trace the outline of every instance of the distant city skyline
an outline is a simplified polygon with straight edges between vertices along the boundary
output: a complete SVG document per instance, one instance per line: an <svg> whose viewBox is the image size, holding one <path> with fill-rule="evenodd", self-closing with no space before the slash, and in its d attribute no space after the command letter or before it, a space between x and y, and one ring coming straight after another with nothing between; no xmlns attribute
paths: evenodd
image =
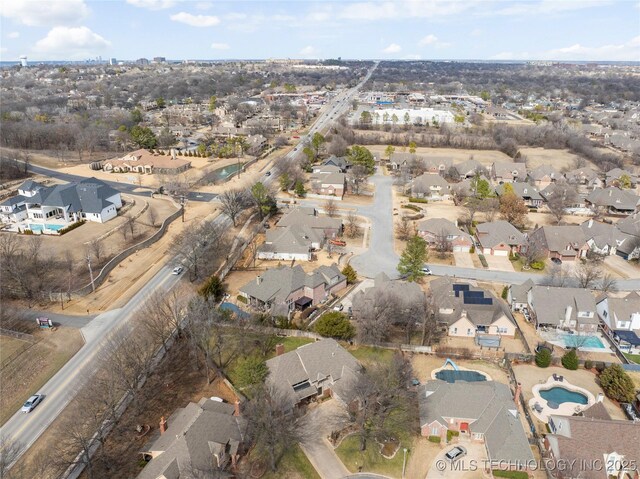
<svg viewBox="0 0 640 479"><path fill-rule="evenodd" d="M438 0L350 1L235 1L129 0L94 1L88 0L12 0L3 2L0 8L0 61L17 61L24 55L31 61L103 59L134 60L138 58L196 59L343 58L363 59L532 60L587 61L640 61L640 0L544 0L522 1L483 0L445 1Z"/></svg>

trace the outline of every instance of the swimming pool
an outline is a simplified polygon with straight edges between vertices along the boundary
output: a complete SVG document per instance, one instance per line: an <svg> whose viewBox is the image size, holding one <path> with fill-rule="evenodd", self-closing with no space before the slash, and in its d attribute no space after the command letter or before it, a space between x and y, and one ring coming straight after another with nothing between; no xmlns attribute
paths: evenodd
<svg viewBox="0 0 640 479"><path fill-rule="evenodd" d="M45 225L32 223L32 224L27 225L27 228L35 232L42 232ZM65 228L65 225L47 224L46 229L55 231L59 231L61 229Z"/></svg>
<svg viewBox="0 0 640 479"><path fill-rule="evenodd" d="M486 381L486 377L482 374L476 371L464 370L450 370L441 370L435 373L436 378L445 381L449 383L453 383L457 381L464 381L471 382Z"/></svg>
<svg viewBox="0 0 640 479"><path fill-rule="evenodd" d="M570 402L584 405L588 404L588 398L584 394L566 389L562 387L557 386L546 390L540 390L539 395L549 403L560 404Z"/></svg>
<svg viewBox="0 0 640 479"><path fill-rule="evenodd" d="M223 302L220 306L220 309L225 310L231 311L232 313L241 318L245 318L250 317L250 314L242 310L236 305L232 303L227 302Z"/></svg>
<svg viewBox="0 0 640 479"><path fill-rule="evenodd" d="M572 334L561 334L560 337L564 343L566 347L581 348L607 349L606 347L599 337L595 336L588 336Z"/></svg>

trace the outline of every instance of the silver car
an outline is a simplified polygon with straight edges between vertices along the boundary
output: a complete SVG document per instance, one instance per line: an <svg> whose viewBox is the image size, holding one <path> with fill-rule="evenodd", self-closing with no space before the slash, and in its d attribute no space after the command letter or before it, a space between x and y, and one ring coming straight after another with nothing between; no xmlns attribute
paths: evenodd
<svg viewBox="0 0 640 479"><path fill-rule="evenodd" d="M43 400L44 396L40 394L35 394L28 399L23 406L21 410L21 412L25 413L29 413Z"/></svg>

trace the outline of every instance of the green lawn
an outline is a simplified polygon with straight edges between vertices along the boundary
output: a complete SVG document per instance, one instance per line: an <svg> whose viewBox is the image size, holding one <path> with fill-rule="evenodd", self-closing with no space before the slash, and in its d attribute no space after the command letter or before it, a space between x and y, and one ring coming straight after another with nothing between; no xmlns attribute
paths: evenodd
<svg viewBox="0 0 640 479"><path fill-rule="evenodd" d="M349 436L342 441L340 445L335 451L349 471L356 473L362 466L362 471L376 473L393 477L400 477L402 474L403 456L402 445L401 448L392 459L387 459L379 453L380 446L374 442L368 442L366 451L360 451L360 444L358 436Z"/></svg>
<svg viewBox="0 0 640 479"><path fill-rule="evenodd" d="M396 351L389 349L379 348L368 346L357 346L359 347L349 349L349 352L357 359L364 362L369 362L377 360L384 362L390 361Z"/></svg>
<svg viewBox="0 0 640 479"><path fill-rule="evenodd" d="M629 360L637 364L640 364L640 354L632 354L624 353L624 356Z"/></svg>
<svg viewBox="0 0 640 479"><path fill-rule="evenodd" d="M528 474L523 471L509 471L497 470L493 470L493 476L496 477L510 479L528 479Z"/></svg>
<svg viewBox="0 0 640 479"><path fill-rule="evenodd" d="M269 472L263 476L263 479L277 479L285 477L289 478L312 479L320 479L320 477L311 464L300 447L297 445L293 448L289 449L280 461L276 472Z"/></svg>
<svg viewBox="0 0 640 479"><path fill-rule="evenodd" d="M284 345L285 352L289 352L294 350L301 346L316 341L312 338L296 337L284 337L282 338L278 338L278 343ZM275 349L270 355L268 359L275 356Z"/></svg>

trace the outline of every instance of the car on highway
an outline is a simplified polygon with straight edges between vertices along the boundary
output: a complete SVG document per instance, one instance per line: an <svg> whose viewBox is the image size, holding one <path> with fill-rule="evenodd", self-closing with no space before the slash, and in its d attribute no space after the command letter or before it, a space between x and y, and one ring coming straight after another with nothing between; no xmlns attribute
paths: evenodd
<svg viewBox="0 0 640 479"><path fill-rule="evenodd" d="M270 175L271 177L271 171L267 171L265 174L265 176L269 177Z"/></svg>
<svg viewBox="0 0 640 479"><path fill-rule="evenodd" d="M21 410L24 413L30 413L44 398L45 397L41 394L36 394L32 396L24 403L24 404Z"/></svg>
<svg viewBox="0 0 640 479"><path fill-rule="evenodd" d="M177 266L172 270L172 274L175 275L179 275L183 272L184 268L181 266Z"/></svg>
<svg viewBox="0 0 640 479"><path fill-rule="evenodd" d="M422 273L426 275L432 275L432 272L428 266L423 266L421 269Z"/></svg>
<svg viewBox="0 0 640 479"><path fill-rule="evenodd" d="M555 264L560 265L562 264L562 260L558 258L554 258L556 257L552 258L551 257L551 261Z"/></svg>
<svg viewBox="0 0 640 479"><path fill-rule="evenodd" d="M339 305L335 305L333 308L334 311L342 311L344 309L344 305L342 304L337 304Z"/></svg>
<svg viewBox="0 0 640 479"><path fill-rule="evenodd" d="M454 462L462 457L466 455L467 452L465 448L461 446L456 446L453 448L445 454L445 458L451 462Z"/></svg>

